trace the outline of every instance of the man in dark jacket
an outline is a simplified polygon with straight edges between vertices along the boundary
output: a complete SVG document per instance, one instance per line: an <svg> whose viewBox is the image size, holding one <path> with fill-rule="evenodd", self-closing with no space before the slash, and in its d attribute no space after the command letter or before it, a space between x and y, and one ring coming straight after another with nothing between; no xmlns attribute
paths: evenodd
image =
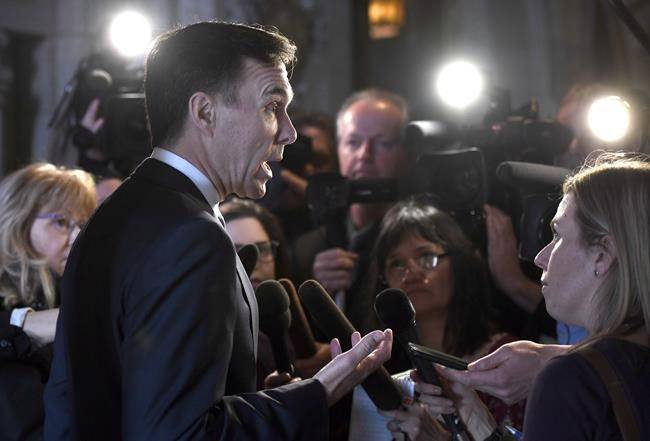
<svg viewBox="0 0 650 441"><path fill-rule="evenodd" d="M284 145L292 143L297 135L286 112L293 93L286 74L294 59L295 47L279 33L242 25L212 22L191 25L160 36L147 58L145 86L147 113L154 152L108 200L101 206L80 235L69 258L62 286L63 296L55 346L55 359L46 394L45 439L141 440L186 439L326 439L327 407L389 357L392 338L390 331L370 333L352 349L338 357L309 380L258 393L254 393L258 326L257 306L253 290L224 226L217 204L231 193L254 198L264 195L266 181L271 178L268 162L281 160ZM341 352L333 343L333 356Z"/></svg>

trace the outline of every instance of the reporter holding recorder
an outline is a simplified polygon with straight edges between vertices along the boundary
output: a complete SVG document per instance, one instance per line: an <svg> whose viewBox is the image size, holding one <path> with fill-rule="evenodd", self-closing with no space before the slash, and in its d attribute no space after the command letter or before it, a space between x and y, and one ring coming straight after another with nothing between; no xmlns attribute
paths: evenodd
<svg viewBox="0 0 650 441"><path fill-rule="evenodd" d="M503 365L515 366L524 360L537 374L529 396L524 427L525 441L550 440L575 440L650 439L650 303L650 158L646 155L629 155L608 153L591 160L575 175L566 180L563 188L564 196L552 221L553 239L536 257L535 262L543 271L541 281L548 311L553 318L588 329L589 337L584 343L571 347L546 347L525 342L514 343L477 362L468 373L439 369L452 383L456 406L475 439L501 439L501 431L473 392L461 383L473 385L481 383L484 390L499 382L500 372L508 371ZM421 383L420 389L433 397L438 391ZM523 381L515 387L514 395L526 393ZM555 352L565 354L546 361L547 357ZM519 374L528 379L531 373L522 370Z"/></svg>

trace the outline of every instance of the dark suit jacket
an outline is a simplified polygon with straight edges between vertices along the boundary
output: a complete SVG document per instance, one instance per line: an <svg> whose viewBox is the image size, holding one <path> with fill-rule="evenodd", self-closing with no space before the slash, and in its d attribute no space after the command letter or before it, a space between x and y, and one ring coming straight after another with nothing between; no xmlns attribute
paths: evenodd
<svg viewBox="0 0 650 441"><path fill-rule="evenodd" d="M212 209L191 181L173 168L157 160L147 159L134 173L98 210L77 240L70 255L62 285L62 305L55 344L55 358L45 397L46 412L45 439L71 438L84 440L249 439L322 439L327 438L327 410L324 390L319 382L313 380L261 393L254 393L258 328L257 306L253 291L229 236L214 217Z"/></svg>

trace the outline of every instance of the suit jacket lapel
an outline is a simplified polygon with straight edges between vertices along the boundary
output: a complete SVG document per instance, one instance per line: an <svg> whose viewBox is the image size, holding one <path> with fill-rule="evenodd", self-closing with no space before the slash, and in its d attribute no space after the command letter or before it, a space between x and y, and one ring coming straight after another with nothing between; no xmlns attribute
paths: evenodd
<svg viewBox="0 0 650 441"><path fill-rule="evenodd" d="M136 179L146 179L171 190L178 191L188 194L199 203L202 209L209 213L221 227L225 229L223 225L214 216L214 211L196 185L186 176L172 167L162 162L152 158L148 158L141 163L133 173L132 177ZM253 288L238 255L236 257L236 267L243 293L243 296L250 310L250 321L249 325L253 334L253 341L254 353L257 354L258 332L259 332L257 304Z"/></svg>
<svg viewBox="0 0 650 441"><path fill-rule="evenodd" d="M249 307L251 313L250 316L250 326L253 332L253 341L254 353L257 357L257 348L259 331L258 308L254 290L251 284L248 276L238 255L236 258L237 270L241 285L243 289L245 299Z"/></svg>

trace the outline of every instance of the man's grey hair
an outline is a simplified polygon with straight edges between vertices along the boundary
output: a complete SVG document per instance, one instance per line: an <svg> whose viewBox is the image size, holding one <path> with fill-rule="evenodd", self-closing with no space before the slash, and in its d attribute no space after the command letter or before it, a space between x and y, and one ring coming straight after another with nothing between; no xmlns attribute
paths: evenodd
<svg viewBox="0 0 650 441"><path fill-rule="evenodd" d="M409 109L406 100L396 93L376 88L362 90L354 93L345 100L337 114L336 123L337 135L337 139L340 139L342 128L342 118L346 111L354 104L360 101L381 101L389 103L399 110L402 116L400 130L400 136L404 135L405 129L409 119Z"/></svg>

